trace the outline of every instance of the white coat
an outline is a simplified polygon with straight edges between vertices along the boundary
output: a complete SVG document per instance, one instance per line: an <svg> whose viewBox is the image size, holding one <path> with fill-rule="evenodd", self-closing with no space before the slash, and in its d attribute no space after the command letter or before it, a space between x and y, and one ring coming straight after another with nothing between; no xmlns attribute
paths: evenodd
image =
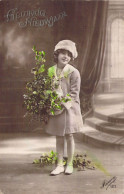
<svg viewBox="0 0 124 194"><path fill-rule="evenodd" d="M70 95L72 100L65 103L64 104L65 107L63 112L61 114L52 116L53 115L50 115L48 123L45 125L45 129L47 133L52 135L59 136L63 136L66 134L75 133L79 132L83 130L83 122L80 107L80 101L79 97L81 80L80 78L80 74L78 70L76 68L69 64L67 64L63 69L61 73L61 78L60 83L63 94L66 95L68 92ZM55 70L55 77L56 75L57 65L53 66Z"/></svg>

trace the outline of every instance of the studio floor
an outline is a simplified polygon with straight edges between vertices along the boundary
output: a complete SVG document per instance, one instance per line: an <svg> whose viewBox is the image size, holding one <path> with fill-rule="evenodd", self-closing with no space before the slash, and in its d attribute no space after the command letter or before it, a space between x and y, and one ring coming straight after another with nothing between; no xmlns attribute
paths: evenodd
<svg viewBox="0 0 124 194"><path fill-rule="evenodd" d="M75 140L75 153L84 153L89 152L103 165L105 169L109 172L110 176L107 176L105 173L98 169L93 170L77 171L77 169L74 169L74 173L71 175L66 175L63 173L59 175L55 176L50 176L50 171L56 167L54 166L40 167L32 163L34 159L39 159L42 153L46 152L50 152L51 150L56 151L55 146L56 141L55 136L51 136L46 134L39 131L28 133L15 133L11 134L7 133L6 134L2 133L0 135L0 194L69 194L67 193L74 194L124 194L124 155L123 151L104 149L99 148L95 147L85 144L76 137Z"/></svg>

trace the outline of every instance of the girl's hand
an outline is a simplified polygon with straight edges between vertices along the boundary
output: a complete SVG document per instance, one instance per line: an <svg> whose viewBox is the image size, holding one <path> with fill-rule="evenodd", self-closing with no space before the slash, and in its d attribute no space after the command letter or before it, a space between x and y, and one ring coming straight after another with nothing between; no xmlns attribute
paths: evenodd
<svg viewBox="0 0 124 194"><path fill-rule="evenodd" d="M61 102L61 107L64 108L65 108L64 102Z"/></svg>
<svg viewBox="0 0 124 194"><path fill-rule="evenodd" d="M71 108L72 104L72 102L70 101L66 102L62 102L61 105L62 103L62 107L66 108L67 110Z"/></svg>

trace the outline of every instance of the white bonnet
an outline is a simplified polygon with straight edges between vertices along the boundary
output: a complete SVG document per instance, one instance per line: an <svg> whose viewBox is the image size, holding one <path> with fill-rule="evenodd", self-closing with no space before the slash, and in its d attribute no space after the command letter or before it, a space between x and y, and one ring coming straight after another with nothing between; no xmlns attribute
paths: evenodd
<svg viewBox="0 0 124 194"><path fill-rule="evenodd" d="M77 58L78 54L77 52L76 45L73 41L69 40L63 40L59 42L58 42L56 46L55 47L54 51L58 50L59 49L64 49L70 51L72 54L73 58Z"/></svg>

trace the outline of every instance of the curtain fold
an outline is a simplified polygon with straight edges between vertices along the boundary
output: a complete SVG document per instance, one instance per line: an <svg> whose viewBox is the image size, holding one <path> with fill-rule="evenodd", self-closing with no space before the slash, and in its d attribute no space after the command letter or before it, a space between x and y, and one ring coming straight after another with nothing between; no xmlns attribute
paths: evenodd
<svg viewBox="0 0 124 194"><path fill-rule="evenodd" d="M87 96L92 96L96 88L99 81L103 65L104 65L104 60L105 42L106 32L107 16L108 6L108 2L104 1L100 2L96 2L96 5L94 11L94 18L90 13L88 19L89 25L93 26L88 28L87 28L85 32L87 34L85 37L85 43L79 46L85 47L87 49L83 49L82 55L81 58L81 65L79 66L78 67L81 73L82 82L81 87L81 97L82 95Z"/></svg>

